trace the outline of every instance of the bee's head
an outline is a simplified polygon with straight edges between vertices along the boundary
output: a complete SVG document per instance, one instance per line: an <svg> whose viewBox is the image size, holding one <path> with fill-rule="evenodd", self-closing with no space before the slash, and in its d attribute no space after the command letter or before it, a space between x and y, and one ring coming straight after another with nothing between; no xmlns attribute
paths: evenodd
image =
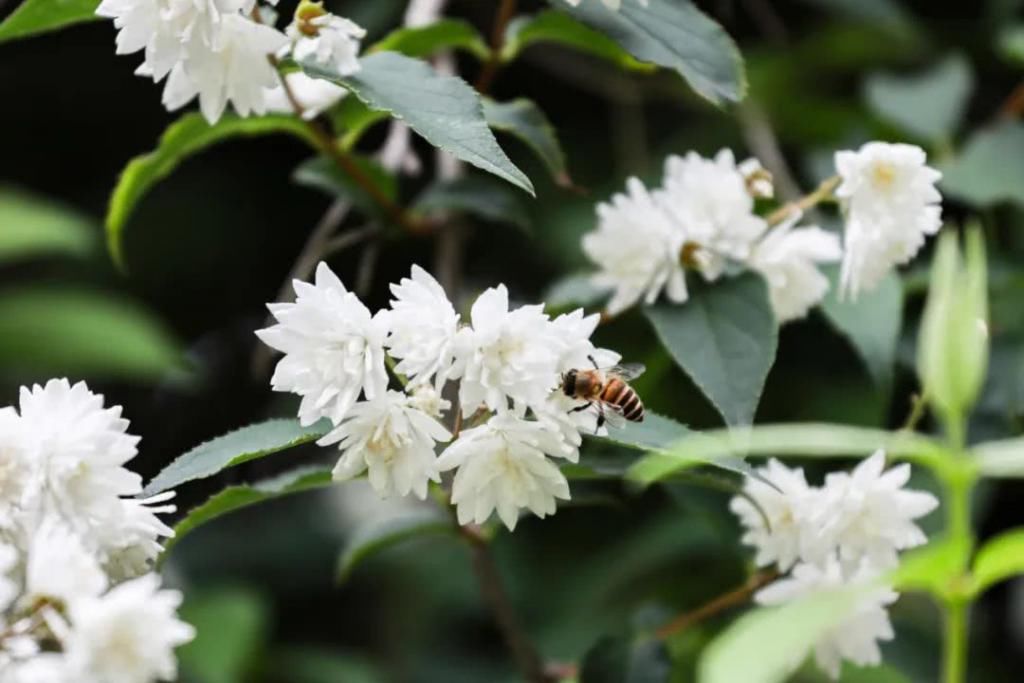
<svg viewBox="0 0 1024 683"><path fill-rule="evenodd" d="M565 395L570 396L574 396L576 388L577 371L576 369L572 369L561 375L561 388Z"/></svg>

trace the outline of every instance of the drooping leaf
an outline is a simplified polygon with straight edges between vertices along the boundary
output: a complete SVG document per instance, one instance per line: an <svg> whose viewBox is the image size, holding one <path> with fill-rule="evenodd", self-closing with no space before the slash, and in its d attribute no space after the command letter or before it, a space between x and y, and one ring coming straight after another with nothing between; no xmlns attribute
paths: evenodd
<svg viewBox="0 0 1024 683"><path fill-rule="evenodd" d="M263 422L249 425L202 443L174 460L150 481L143 492L143 496L150 496L179 486L187 482L212 476L225 469L320 439L330 430L330 423L325 420L308 427L302 427L296 419L273 419Z"/></svg>
<svg viewBox="0 0 1024 683"><path fill-rule="evenodd" d="M268 602L257 593L241 587L226 587L189 593L180 611L180 616L196 629L196 638L176 651L182 669L189 678L207 683L243 683L263 650L269 635L270 616Z"/></svg>
<svg viewBox="0 0 1024 683"><path fill-rule="evenodd" d="M153 381L180 374L184 368L179 344L157 318L134 303L112 295L86 289L5 289L0 296L0 367L14 368L40 377L51 376L102 377Z"/></svg>
<svg viewBox="0 0 1024 683"><path fill-rule="evenodd" d="M63 255L78 257L88 254L96 241L95 226L86 218L52 200L39 197L8 187L0 187L0 263L52 255Z"/></svg>
<svg viewBox="0 0 1024 683"><path fill-rule="evenodd" d="M489 47L475 28L466 21L457 19L443 19L425 26L400 28L393 31L367 50L367 54L384 51L400 53L410 57L428 57L445 50L457 49L462 50L482 60L486 60L490 52Z"/></svg>
<svg viewBox="0 0 1024 683"><path fill-rule="evenodd" d="M942 447L936 442L924 436L908 432L889 432L882 430L821 423L762 425L752 427L689 433L688 437L675 443L669 451L649 455L638 461L627 473L630 479L647 484L660 480L682 469L692 466L694 461L712 461L725 456L748 457L781 456L826 458L835 457L866 457L879 448L885 448L888 457L925 462L940 456Z"/></svg>
<svg viewBox="0 0 1024 683"><path fill-rule="evenodd" d="M227 113L215 124L209 125L199 113L191 113L183 116L166 129L154 151L135 158L125 167L111 196L106 222L108 247L114 261L124 268L123 233L128 219L137 204L153 186L172 172L187 158L213 145L233 138L284 133L296 136L315 148L315 143L304 122L296 117L281 115L242 118Z"/></svg>
<svg viewBox="0 0 1024 683"><path fill-rule="evenodd" d="M972 451L979 473L986 477L999 478L1024 478L1024 437L982 443L972 447Z"/></svg>
<svg viewBox="0 0 1024 683"><path fill-rule="evenodd" d="M746 80L739 50L723 28L688 0L661 0L643 5L637 2L624 2L617 11L600 2L582 2L575 6L565 6L564 0L552 0L553 4L585 24L610 36L638 60L677 70L697 93L716 104L726 101L737 102L745 96Z"/></svg>
<svg viewBox="0 0 1024 683"><path fill-rule="evenodd" d="M941 185L944 193L978 207L986 207L1005 201L1013 202L1019 206L1024 205L1024 124L1008 122L975 131L967 141L958 157L944 170Z"/></svg>
<svg viewBox="0 0 1024 683"><path fill-rule="evenodd" d="M650 635L610 636L599 639L587 652L581 665L579 683L663 683L669 681L672 668L668 650L664 642Z"/></svg>
<svg viewBox="0 0 1024 683"><path fill-rule="evenodd" d="M505 184L479 174L470 174L453 180L437 182L426 188L413 204L413 209L424 213L455 211L464 212L493 222L510 224L526 231L530 230L531 218L519 195Z"/></svg>
<svg viewBox="0 0 1024 683"><path fill-rule="evenodd" d="M75 24L104 19L94 14L101 0L23 0L25 1L0 24L0 43L31 36L60 29Z"/></svg>
<svg viewBox="0 0 1024 683"><path fill-rule="evenodd" d="M257 483L230 486L213 495L203 503L188 512L174 527L175 536L165 543L164 557L186 536L197 528L226 514L275 498L329 486L333 483L330 469L323 467L305 466Z"/></svg>
<svg viewBox="0 0 1024 683"><path fill-rule="evenodd" d="M973 76L968 61L961 55L952 55L924 72L909 77L886 74L873 74L865 84L865 95L869 105L877 115L909 134L923 140L932 142L950 140L955 133L963 117L973 86Z"/></svg>
<svg viewBox="0 0 1024 683"><path fill-rule="evenodd" d="M894 273L888 274L873 291L861 293L855 301L839 299L838 268L829 268L828 273L832 285L821 305L822 310L831 324L847 338L864 363L873 379L883 392L887 392L891 385L902 317L903 295L899 277Z"/></svg>
<svg viewBox="0 0 1024 683"><path fill-rule="evenodd" d="M484 118L480 96L466 82L455 76L441 75L424 62L392 52L378 52L362 59L360 72L344 78L332 70L312 63L301 65L308 75L333 82L352 91L372 109L389 111L432 144L475 166L506 180L533 195L533 184L508 158L498 145Z"/></svg>
<svg viewBox="0 0 1024 683"><path fill-rule="evenodd" d="M533 101L523 98L520 98L506 102L499 103L489 99L484 99L484 114L488 123L492 128L509 134L517 138L531 148L543 162L559 184L567 184L571 182L568 176L565 157L555 129L542 110Z"/></svg>
<svg viewBox="0 0 1024 683"><path fill-rule="evenodd" d="M676 362L691 378L730 425L750 424L753 420L768 372L775 360L778 336L777 327L769 301L765 284L759 276L749 273L738 277L719 281L692 293L690 300L681 306L666 304L646 307L644 311L663 344Z"/></svg>
<svg viewBox="0 0 1024 683"><path fill-rule="evenodd" d="M979 595L992 586L1000 582L1024 573L1024 528L1017 528L1002 533L986 542L979 550L975 559L972 572L972 591L974 595Z"/></svg>
<svg viewBox="0 0 1024 683"><path fill-rule="evenodd" d="M623 49L613 40L604 34L590 28L562 12L554 10L545 10L535 15L518 17L509 24L501 57L504 62L514 61L526 48L536 44L549 43L564 46L609 62L621 68L636 71L649 72L655 70L652 65L639 61Z"/></svg>
<svg viewBox="0 0 1024 683"><path fill-rule="evenodd" d="M338 581L345 581L360 563L387 549L406 541L428 535L454 534L455 530L451 520L436 513L410 514L405 516L381 520L374 520L359 528L348 542L341 555L338 566Z"/></svg>
<svg viewBox="0 0 1024 683"><path fill-rule="evenodd" d="M349 174L344 172L331 160L323 156L318 156L305 161L296 168L292 176L293 181L297 184L317 189L333 196L347 199L369 216L382 214L380 206ZM352 160L375 184L392 201L396 200L398 192L396 179L375 161L355 154L349 154Z"/></svg>

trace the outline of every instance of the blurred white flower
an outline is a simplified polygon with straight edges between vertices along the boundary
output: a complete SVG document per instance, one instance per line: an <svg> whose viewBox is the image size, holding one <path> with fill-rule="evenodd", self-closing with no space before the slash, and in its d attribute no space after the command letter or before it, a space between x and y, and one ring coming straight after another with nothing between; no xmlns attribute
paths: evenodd
<svg viewBox="0 0 1024 683"><path fill-rule="evenodd" d="M560 349L549 319L540 305L524 306L509 311L508 293L504 285L483 291L471 308L472 327L460 330L456 345L456 365L452 378L460 378L460 403L467 416L483 404L490 410L506 410L510 399L521 405L542 404L558 382L557 364Z"/></svg>
<svg viewBox="0 0 1024 683"><path fill-rule="evenodd" d="M920 250L926 236L937 232L941 225L941 197L935 186L942 174L926 165L926 153L920 148L912 145L869 142L856 151L840 151L835 154L835 164L842 182L835 192L844 206L846 220L841 285L842 293L855 298L859 292L873 289L887 272L896 266L907 262Z"/></svg>
<svg viewBox="0 0 1024 683"><path fill-rule="evenodd" d="M808 514L820 504L820 496L807 484L802 468L788 468L774 458L756 471L770 484L751 477L746 478L744 485L745 496L734 496L729 507L740 519L746 530L741 542L756 549L755 563L760 567L776 563L781 571L786 571L801 558L806 546L821 541L813 529L807 529Z"/></svg>
<svg viewBox="0 0 1024 683"><path fill-rule="evenodd" d="M602 0L603 4L610 9L617 11L621 8L621 0ZM578 6L582 0L566 0L571 6ZM636 0L639 4L645 7L648 5L648 0Z"/></svg>
<svg viewBox="0 0 1024 683"><path fill-rule="evenodd" d="M752 197L769 199L774 197L774 188L772 174L764 168L759 160L752 157L740 163L737 167L738 171L743 175L748 192Z"/></svg>
<svg viewBox="0 0 1024 683"><path fill-rule="evenodd" d="M768 284L770 301L777 320L781 323L806 316L809 310L823 299L829 288L828 278L818 270L817 264L838 261L843 256L839 238L835 235L815 226L793 227L800 217L799 213L785 222L769 230L761 240L754 246L748 262L752 268L762 274Z"/></svg>
<svg viewBox="0 0 1024 683"><path fill-rule="evenodd" d="M265 344L285 354L277 365L271 381L274 390L295 393L302 397L298 415L303 425L310 425L327 416L338 426L362 392L369 401L384 393L388 382L383 345L388 332L387 311L373 315L353 293L349 292L324 262L317 267L315 285L295 280L294 285L297 296L295 303L271 304L267 307L279 323L256 333Z"/></svg>
<svg viewBox="0 0 1024 683"><path fill-rule="evenodd" d="M17 518L26 506L26 499L31 496L31 487L35 461L30 458L24 425L14 408L6 407L0 410L0 531L12 528Z"/></svg>
<svg viewBox="0 0 1024 683"><path fill-rule="evenodd" d="M685 157L671 156L666 160L663 189L655 193L656 200L672 217L688 241L698 245L708 252L703 258L707 261L698 265L705 278L714 279L722 272L727 258L743 262L748 258L754 243L767 229L766 221L754 213L754 200L747 186L747 179L736 163L731 150L723 149L712 159L707 159L694 152L688 153Z"/></svg>
<svg viewBox="0 0 1024 683"><path fill-rule="evenodd" d="M92 683L82 681L70 669L64 656L57 653L44 652L33 655L28 659L7 663L2 661L2 654L0 658L0 683Z"/></svg>
<svg viewBox="0 0 1024 683"><path fill-rule="evenodd" d="M609 367L618 363L621 357L618 353L607 349L596 348L590 340L600 321L600 314L585 315L583 309L578 309L561 315L551 321L551 328L555 339L560 346L560 350L556 369L560 373L571 369L592 368L595 361L599 368Z"/></svg>
<svg viewBox="0 0 1024 683"><path fill-rule="evenodd" d="M431 384L421 384L409 390L410 394L408 400L410 406L432 417L440 419L448 410L451 406L451 402L443 398L440 392Z"/></svg>
<svg viewBox="0 0 1024 683"><path fill-rule="evenodd" d="M174 530L158 518L157 514L169 514L176 511L176 506L168 503L175 495L172 490L146 499L122 498L119 517L94 530L93 536L98 547L98 554L108 575L115 581L133 578L151 570L154 562L163 549L159 539L174 537Z"/></svg>
<svg viewBox="0 0 1024 683"><path fill-rule="evenodd" d="M389 391L375 399L355 404L343 422L318 442L322 447L337 443L342 455L333 471L333 478L338 481L351 479L368 470L368 480L379 495L384 496L394 493L403 496L412 493L421 499L426 498L429 481L441 481L436 467L435 442L449 441L452 435L434 418L411 406L409 397L397 391Z"/></svg>
<svg viewBox="0 0 1024 683"><path fill-rule="evenodd" d="M523 420L510 412L493 416L486 424L464 431L436 462L441 471L458 468L453 482L452 501L457 507L459 524L483 524L495 510L509 531L515 529L520 509L526 508L541 518L556 511L556 499L568 500L570 496L568 482L557 466L546 456L569 457L573 451L562 440L560 435L539 422Z"/></svg>
<svg viewBox="0 0 1024 683"><path fill-rule="evenodd" d="M615 290L607 306L608 313L614 315L628 308L643 298L644 303L653 303L664 289L669 301L683 303L688 297L682 255L687 236L656 203L641 181L633 177L627 181L627 193L614 195L609 202L597 205L598 227L584 236L582 243L584 252L600 269L592 278L596 286Z"/></svg>
<svg viewBox="0 0 1024 683"><path fill-rule="evenodd" d="M832 678L838 680L843 659L861 666L877 665L882 661L878 641L889 641L895 636L885 607L898 599L898 594L882 585L875 590L870 590L838 625L823 635L814 646L817 664ZM847 585L870 582L877 577L877 572L868 565L862 566L853 576L845 577L839 563L833 559L823 567L810 564L797 564L789 578L780 579L757 593L755 599L761 605L780 605L824 591L840 589Z"/></svg>
<svg viewBox="0 0 1024 683"><path fill-rule="evenodd" d="M898 551L927 543L927 536L913 521L928 514L938 506L938 500L931 493L904 489L911 474L910 465L905 463L885 471L885 452L880 449L863 461L850 473L842 472L828 474L812 523L822 538L838 549L844 567L858 567L864 558L877 568L891 568L898 564Z"/></svg>
<svg viewBox="0 0 1024 683"><path fill-rule="evenodd" d="M459 317L440 284L428 272L414 264L410 277L390 286L395 298L391 301L390 332L386 342L390 355L400 361L395 368L397 372L406 375L412 387L433 380L439 391L450 376L455 359L455 344L459 326Z"/></svg>
<svg viewBox="0 0 1024 683"><path fill-rule="evenodd" d="M25 597L31 602L42 599L55 600L67 606L79 598L98 596L107 588L107 578L96 559L84 546L82 540L62 523L49 517L35 530L28 549L25 576Z"/></svg>
<svg viewBox="0 0 1024 683"><path fill-rule="evenodd" d="M174 680L177 675L177 664L173 649L193 639L195 630L177 618L176 611L181 603L181 595L178 591L160 590L159 579L155 574L149 574L117 586L102 596L82 598L71 603L68 610L70 630L63 641L69 666L77 674L73 680L108 683L147 683L154 680Z"/></svg>
<svg viewBox="0 0 1024 683"><path fill-rule="evenodd" d="M287 27L287 35L293 41L292 56L299 63L310 61L334 71L341 76L349 76L358 72L361 67L359 61L360 41L367 34L364 29L351 20L331 14L327 13L311 18L297 17L296 22Z"/></svg>
<svg viewBox="0 0 1024 683"><path fill-rule="evenodd" d="M332 107L349 93L346 89L326 80L313 78L300 71L295 71L283 76L292 94L303 109L303 119L312 120ZM264 96L267 111L271 112L291 114L294 110L291 102L287 96L283 85L279 84L266 90Z"/></svg>
<svg viewBox="0 0 1024 683"><path fill-rule="evenodd" d="M13 573L19 562L19 553L14 546L0 541L0 615L11 605L18 594L19 588L13 577ZM0 629L2 629L3 621L0 617Z"/></svg>

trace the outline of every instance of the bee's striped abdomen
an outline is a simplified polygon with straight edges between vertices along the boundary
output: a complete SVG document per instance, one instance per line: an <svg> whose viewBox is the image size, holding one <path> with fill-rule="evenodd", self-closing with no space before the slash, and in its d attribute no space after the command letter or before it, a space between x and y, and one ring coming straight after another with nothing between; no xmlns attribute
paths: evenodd
<svg viewBox="0 0 1024 683"><path fill-rule="evenodd" d="M644 409L638 395L633 389L620 379L613 377L608 380L599 398L606 403L618 407L623 417L630 421L643 421Z"/></svg>

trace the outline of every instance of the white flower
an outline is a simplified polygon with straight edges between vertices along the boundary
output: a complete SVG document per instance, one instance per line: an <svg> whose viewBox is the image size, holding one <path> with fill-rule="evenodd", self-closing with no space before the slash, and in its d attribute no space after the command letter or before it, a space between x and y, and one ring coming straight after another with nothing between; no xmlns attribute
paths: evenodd
<svg viewBox="0 0 1024 683"><path fill-rule="evenodd" d="M483 425L465 431L438 459L438 467L442 471L458 468L452 486L452 501L457 507L459 524L484 523L495 510L505 525L511 530L515 529L520 509L527 508L541 518L556 511L556 499L568 500L570 496L568 482L557 466L546 456L567 457L573 452L562 440L559 434L550 430L543 423L523 420L510 412L496 415Z"/></svg>
<svg viewBox="0 0 1024 683"><path fill-rule="evenodd" d="M813 529L807 530L808 513L819 505L819 498L806 482L802 468L789 468L772 458L765 466L757 469L758 473L775 487L755 478L747 478L744 485L745 496L737 496L732 499L730 508L740 519L746 529L742 542L756 549L755 563L759 566L765 566L776 563L781 571L786 571L800 559L806 544L818 540Z"/></svg>
<svg viewBox="0 0 1024 683"><path fill-rule="evenodd" d="M31 494L30 482L34 469L34 460L30 459L23 423L14 408L0 408L0 531L12 528Z"/></svg>
<svg viewBox="0 0 1024 683"><path fill-rule="evenodd" d="M919 251L927 235L936 233L941 225L941 197L934 185L942 177L938 171L926 165L926 153L920 148L913 145L872 142L864 145L857 151L839 151L835 156L836 167L842 181L835 194L843 203L847 219L841 280L842 292L855 298L860 291L873 289L887 272L897 265L906 263Z"/></svg>
<svg viewBox="0 0 1024 683"><path fill-rule="evenodd" d="M443 398L440 392L431 384L421 384L413 388L409 389L410 393L408 400L410 406L432 417L440 419L447 411L451 406L451 402Z"/></svg>
<svg viewBox="0 0 1024 683"><path fill-rule="evenodd" d="M938 501L931 493L903 489L910 477L910 467L906 462L885 472L885 452L879 450L862 462L850 473L844 472L828 474L813 522L820 535L834 544L844 565L856 567L865 558L878 568L890 568L898 565L897 551L925 544L928 538L913 521L926 515L938 506Z"/></svg>
<svg viewBox="0 0 1024 683"><path fill-rule="evenodd" d="M70 604L80 598L98 596L107 588L107 578L96 559L84 546L81 539L62 523L52 518L47 518L34 533L29 546L26 570L26 595L29 600L45 599L56 600L64 604Z"/></svg>
<svg viewBox="0 0 1024 683"><path fill-rule="evenodd" d="M310 61L331 69L341 76L349 76L358 72L361 67L359 61L360 41L367 34L364 29L349 19L326 13L309 19L299 19L287 28L288 35L294 42L292 56L299 63Z"/></svg>
<svg viewBox="0 0 1024 683"><path fill-rule="evenodd" d="M6 665L6 668L0 669L0 683L82 683L69 668L63 655L56 653L45 652L36 654L27 659ZM0 656L0 666L4 666L1 654Z"/></svg>
<svg viewBox="0 0 1024 683"><path fill-rule="evenodd" d="M797 215L770 230L754 247L748 263L754 269L763 275L768 285L771 304L778 322L782 323L806 316L809 309L823 299L829 288L828 278L819 271L816 264L838 261L842 255L839 237L815 226L792 228L801 216Z"/></svg>
<svg viewBox="0 0 1024 683"><path fill-rule="evenodd" d="M726 258L741 261L748 258L754 243L768 227L765 220L753 213L754 201L747 187L747 178L737 166L731 150L723 149L712 159L706 159L692 151L684 157L671 156L666 160L663 189L655 194L657 200L679 225L688 242L695 243L708 252L703 258L708 260L699 266L702 274L709 279L715 279L722 272Z"/></svg>
<svg viewBox="0 0 1024 683"><path fill-rule="evenodd" d="M410 405L410 399L398 391L389 391L375 399L355 404L342 423L318 442L321 447L337 443L342 455L333 471L333 478L338 481L351 479L368 470L369 481L379 495L386 496L392 492L404 497L411 492L422 500L427 496L428 481L440 481L436 466L434 443L450 440L451 435L437 420Z"/></svg>
<svg viewBox="0 0 1024 683"><path fill-rule="evenodd" d="M544 402L558 382L557 364L560 350L549 320L539 305L521 307L510 311L506 287L501 285L484 291L475 301L471 310L472 328L461 329L457 345L458 364L451 377L460 378L460 403L467 416L484 403L490 410L505 410L509 399L521 405L536 405Z"/></svg>
<svg viewBox="0 0 1024 683"><path fill-rule="evenodd" d="M295 393L302 397L298 415L303 425L311 425L323 417L329 417L337 426L362 392L369 401L384 393L388 382L383 345L388 331L386 311L373 316L364 304L347 289L324 262L317 267L315 285L295 280L296 302L289 304L270 304L268 308L277 320L278 325L256 332L260 339L269 346L285 354L277 366L271 382L275 390Z"/></svg>
<svg viewBox="0 0 1024 683"><path fill-rule="evenodd" d="M295 71L283 76L292 94L303 109L303 119L312 120L329 109L347 95L348 91L344 88L326 80L313 78L303 72ZM278 84L272 88L265 90L264 97L267 111L271 112L291 114L294 110L291 102L287 96L283 85Z"/></svg>
<svg viewBox="0 0 1024 683"><path fill-rule="evenodd" d="M617 11L621 8L621 0L602 0L603 4L610 9ZM571 6L578 6L582 0L566 0ZM648 0L636 0L639 4L645 7L648 5Z"/></svg>
<svg viewBox="0 0 1024 683"><path fill-rule="evenodd" d="M601 368L613 366L618 363L622 356L612 350L596 348L590 340L600 321L599 314L585 315L581 308L559 316L551 321L551 328L560 347L560 351L556 369L560 373L573 369L592 368L594 363Z"/></svg>
<svg viewBox="0 0 1024 683"><path fill-rule="evenodd" d="M814 646L816 660L819 666L834 679L838 679L843 659L861 666L877 665L882 661L878 641L892 640L894 634L885 606L894 602L899 596L888 587L880 587L876 590L869 591L839 624L824 634ZM754 598L762 605L779 605L823 591L840 589L846 584L872 581L878 574L867 565L860 568L855 575L846 580L838 562L832 560L823 568L809 564L797 564L789 578L779 580L758 592Z"/></svg>
<svg viewBox="0 0 1024 683"><path fill-rule="evenodd" d="M657 205L645 186L636 177L627 180L627 194L618 194L612 197L610 202L599 204L596 210L599 219L597 229L585 235L582 242L584 253L601 269L592 279L597 287L614 289L614 294L607 306L608 313L614 315L630 307L642 298L648 304L653 303L664 289L669 301L677 303L685 302L688 296L683 265L681 259L686 236Z"/></svg>
<svg viewBox="0 0 1024 683"><path fill-rule="evenodd" d="M19 589L12 575L19 562L19 554L16 548L12 545L0 542L0 615L10 606L18 595ZM2 619L0 619L0 628L2 628Z"/></svg>
<svg viewBox="0 0 1024 683"><path fill-rule="evenodd" d="M744 178L748 192L752 197L769 199L774 197L774 190L772 174L764 168L758 159L752 157L740 163L737 168Z"/></svg>
<svg viewBox="0 0 1024 683"><path fill-rule="evenodd" d="M109 576L116 581L133 578L150 571L155 560L163 549L159 539L174 537L174 530L158 518L156 514L168 514L176 511L176 506L166 503L176 495L171 490L146 499L128 498L121 499L120 516L95 531L93 537L98 548L99 555Z"/></svg>
<svg viewBox="0 0 1024 683"><path fill-rule="evenodd" d="M386 344L392 357L400 360L394 370L409 377L412 387L428 382L433 378L438 389L442 388L449 377L455 360L455 344L459 326L459 317L440 284L429 273L414 264L410 278L404 278L397 284L390 285L395 299L391 300L390 332Z"/></svg>
<svg viewBox="0 0 1024 683"><path fill-rule="evenodd" d="M70 630L64 642L67 659L71 667L78 675L74 680L95 681L105 683L147 683L156 679L173 681L178 673L173 649L194 638L194 629L177 618L176 611L182 600L178 591L160 590L158 577L152 573L115 587L103 596L80 599L69 605Z"/></svg>

